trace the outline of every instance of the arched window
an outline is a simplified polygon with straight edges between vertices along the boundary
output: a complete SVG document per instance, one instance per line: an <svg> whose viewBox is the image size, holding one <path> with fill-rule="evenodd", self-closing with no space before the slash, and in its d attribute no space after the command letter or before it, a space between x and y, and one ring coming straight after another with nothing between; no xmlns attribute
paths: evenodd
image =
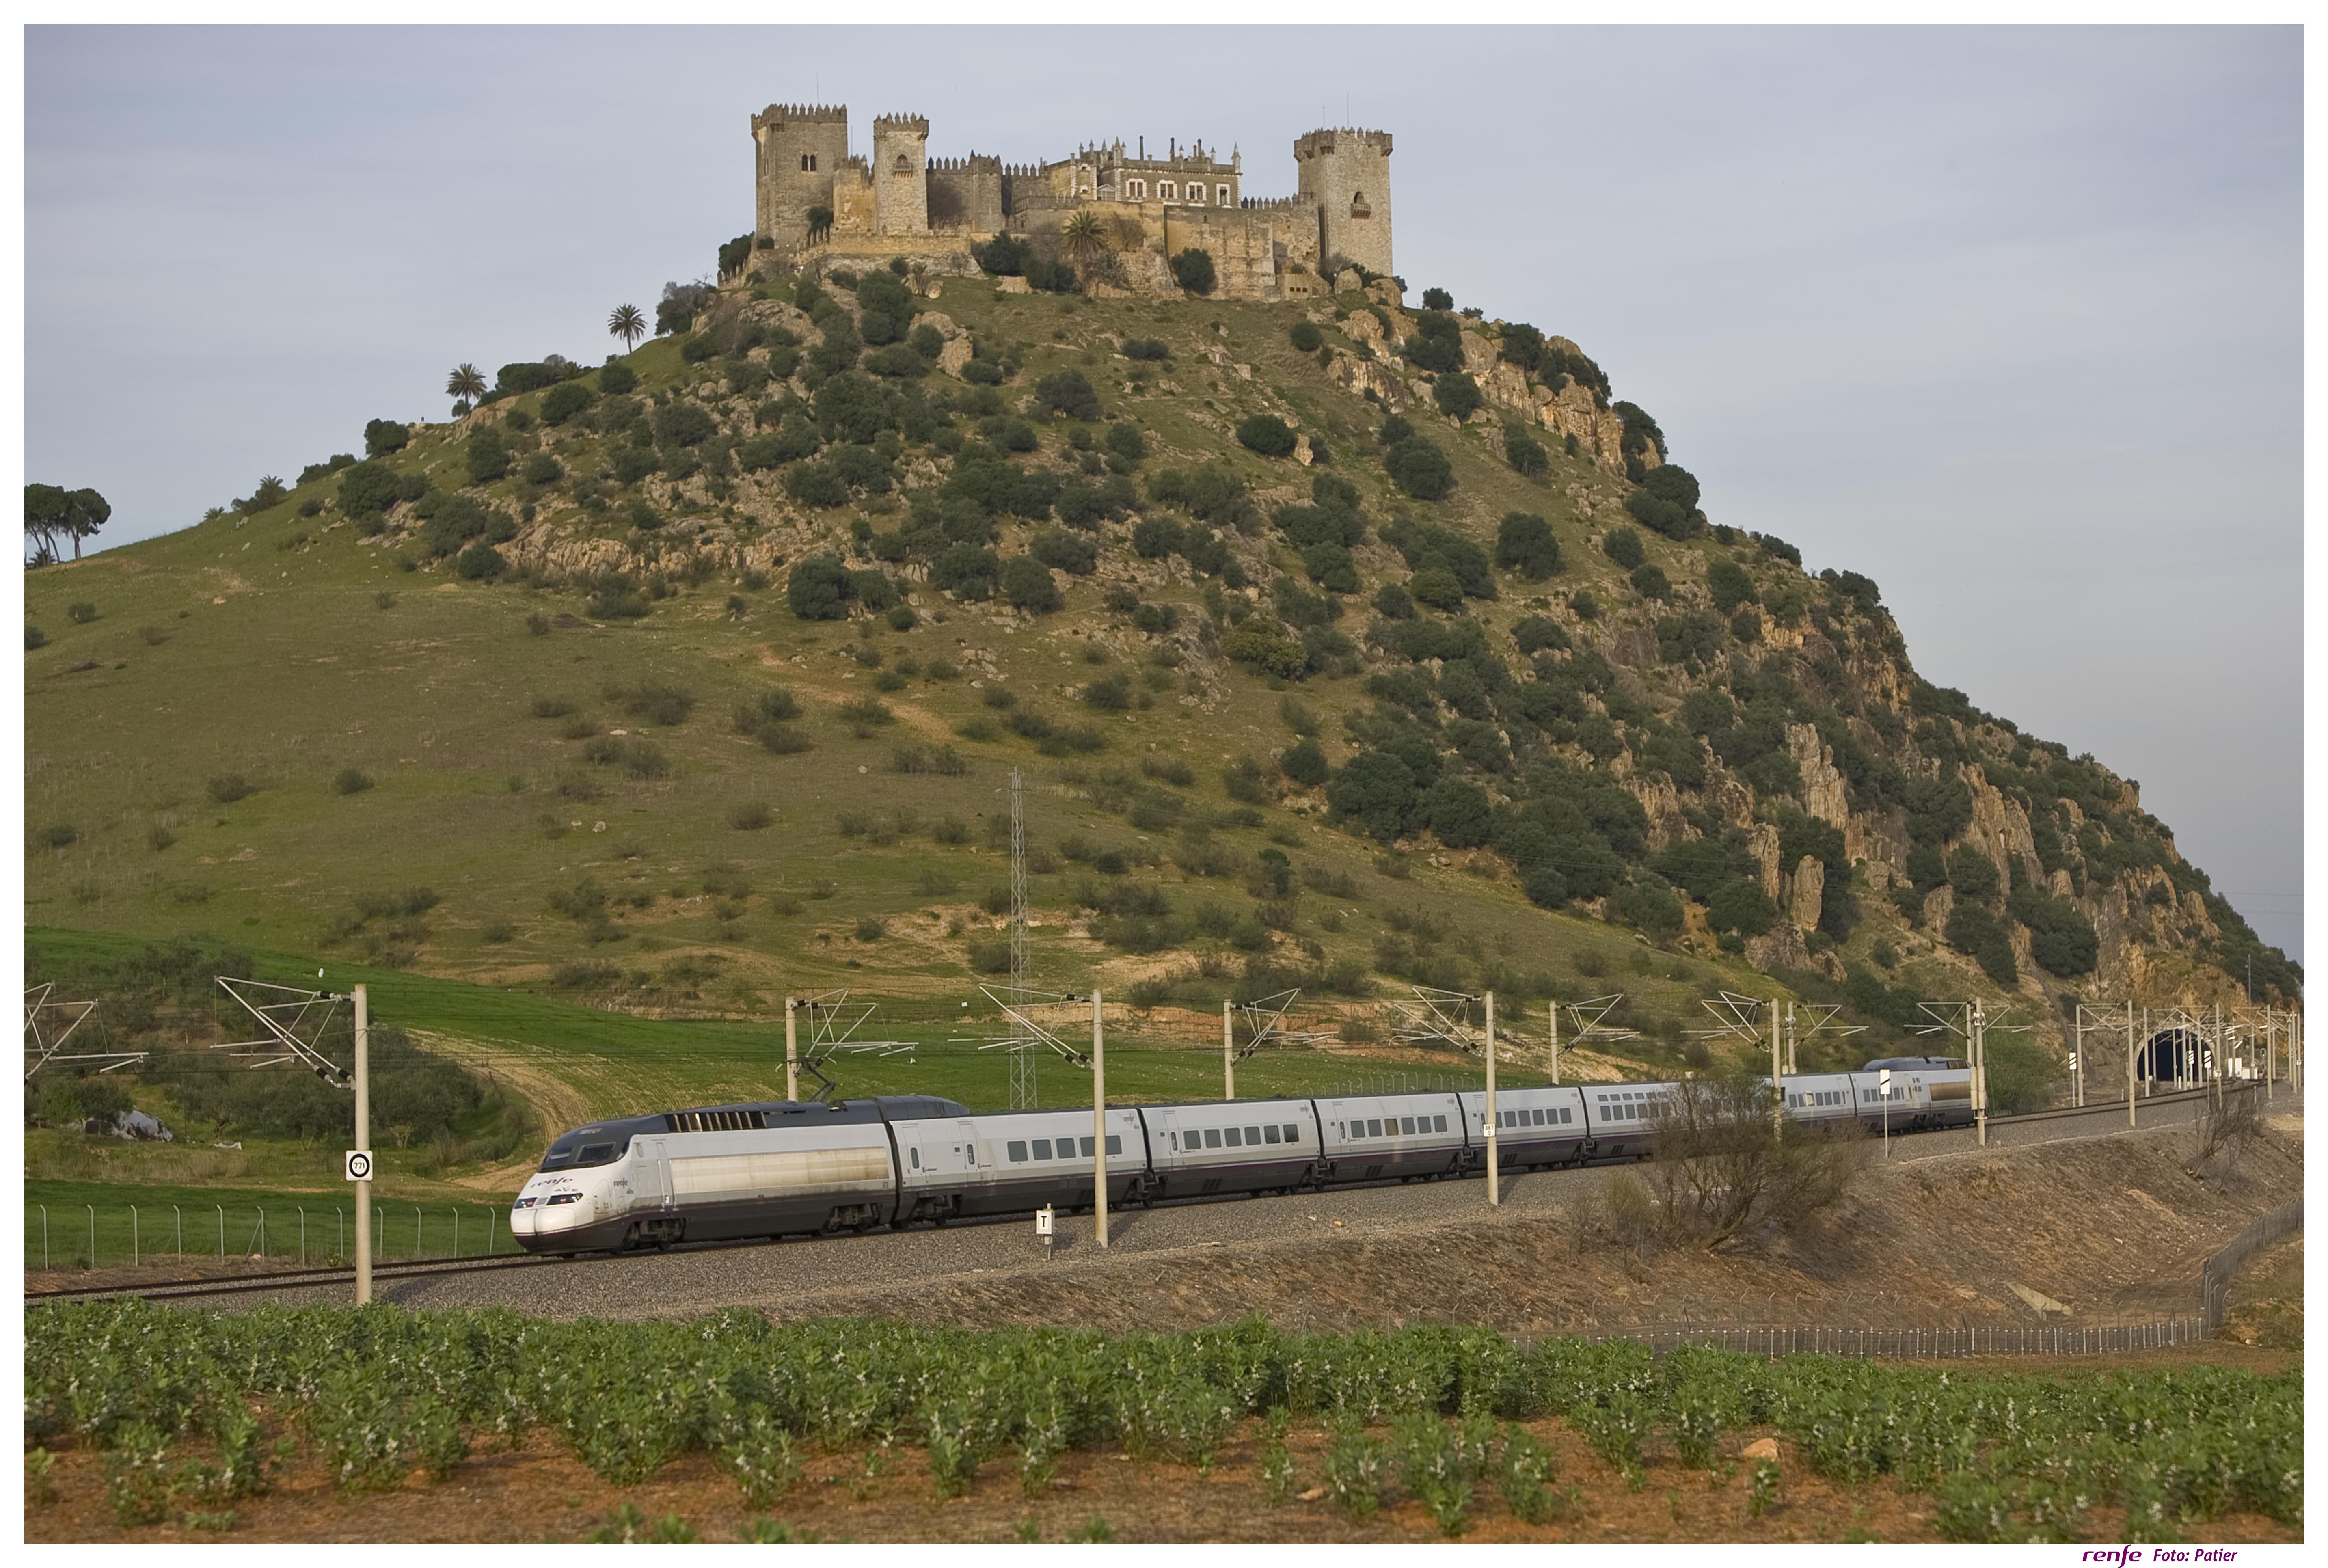
<svg viewBox="0 0 2328 1568"><path fill-rule="evenodd" d="M814 172L817 168L817 159L815 155L811 153L801 154L800 167L803 172Z"/></svg>
<svg viewBox="0 0 2328 1568"><path fill-rule="evenodd" d="M1233 205L1230 185L1223 184L1216 187L1216 204L1224 206Z"/></svg>
<svg viewBox="0 0 2328 1568"><path fill-rule="evenodd" d="M1362 191L1354 193L1349 214L1352 219L1356 220L1369 219L1372 213Z"/></svg>
<svg viewBox="0 0 2328 1568"><path fill-rule="evenodd" d="M901 153L895 159L893 164L893 173L903 174L911 173L911 164L907 155Z"/></svg>

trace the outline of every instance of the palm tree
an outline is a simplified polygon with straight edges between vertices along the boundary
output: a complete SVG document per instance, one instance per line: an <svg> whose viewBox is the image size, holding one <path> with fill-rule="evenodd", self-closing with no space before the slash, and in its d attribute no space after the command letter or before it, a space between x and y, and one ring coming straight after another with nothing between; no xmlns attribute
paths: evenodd
<svg viewBox="0 0 2328 1568"><path fill-rule="evenodd" d="M1108 239L1101 220L1095 212L1086 209L1075 213L1061 229L1061 248L1070 261L1085 261L1104 252L1109 249Z"/></svg>
<svg viewBox="0 0 2328 1568"><path fill-rule="evenodd" d="M448 396L473 403L487 390L487 383L480 371L472 363L463 362L450 373L446 390Z"/></svg>
<svg viewBox="0 0 2328 1568"><path fill-rule="evenodd" d="M624 341L626 350L634 346L647 330L646 319L638 307L626 304L619 306L610 314L607 324L609 333Z"/></svg>

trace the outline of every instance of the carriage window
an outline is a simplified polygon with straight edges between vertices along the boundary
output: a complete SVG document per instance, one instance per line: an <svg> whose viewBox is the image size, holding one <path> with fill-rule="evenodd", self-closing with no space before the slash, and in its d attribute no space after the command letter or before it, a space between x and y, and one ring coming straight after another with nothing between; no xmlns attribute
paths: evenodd
<svg viewBox="0 0 2328 1568"><path fill-rule="evenodd" d="M909 1164L912 1169L919 1169L918 1148L909 1150Z"/></svg>
<svg viewBox="0 0 2328 1568"><path fill-rule="evenodd" d="M1379 1120L1369 1119L1367 1125L1367 1135L1371 1137L1382 1137L1382 1123Z"/></svg>
<svg viewBox="0 0 2328 1568"><path fill-rule="evenodd" d="M1282 1130L1284 1141L1291 1143L1297 1142L1300 1140L1297 1124L1285 1124Z"/></svg>
<svg viewBox="0 0 2328 1568"><path fill-rule="evenodd" d="M1281 1141L1280 1128L1274 1123L1263 1129L1265 1142L1273 1144Z"/></svg>
<svg viewBox="0 0 2328 1568"><path fill-rule="evenodd" d="M1051 1144L1049 1140L1044 1139L1033 1140L1033 1158L1038 1160L1050 1159L1051 1155Z"/></svg>
<svg viewBox="0 0 2328 1568"><path fill-rule="evenodd" d="M1242 1141L1240 1130L1234 1127L1225 1129L1226 1145L1233 1148L1241 1146Z"/></svg>
<svg viewBox="0 0 2328 1568"><path fill-rule="evenodd" d="M1110 1157L1120 1156L1122 1152L1122 1135L1108 1135L1106 1139L1106 1152Z"/></svg>
<svg viewBox="0 0 2328 1568"><path fill-rule="evenodd" d="M1258 1145L1263 1141L1262 1133L1262 1129L1258 1127L1248 1127L1244 1130L1246 1144L1251 1145Z"/></svg>
<svg viewBox="0 0 2328 1568"><path fill-rule="evenodd" d="M1411 1134L1413 1131L1413 1122L1412 1117L1399 1119L1399 1123L1395 1131L1403 1134Z"/></svg>
<svg viewBox="0 0 2328 1568"><path fill-rule="evenodd" d="M1006 1144L1007 1158L1013 1162L1023 1161L1028 1159L1028 1147L1024 1141L1011 1141Z"/></svg>
<svg viewBox="0 0 2328 1568"><path fill-rule="evenodd" d="M1219 1129L1204 1129L1205 1146L1208 1149L1216 1149L1222 1147L1222 1136Z"/></svg>
<svg viewBox="0 0 2328 1568"><path fill-rule="evenodd" d="M1442 1115L1438 1115L1433 1117L1434 1131L1444 1132L1448 1130L1446 1117Z"/></svg>

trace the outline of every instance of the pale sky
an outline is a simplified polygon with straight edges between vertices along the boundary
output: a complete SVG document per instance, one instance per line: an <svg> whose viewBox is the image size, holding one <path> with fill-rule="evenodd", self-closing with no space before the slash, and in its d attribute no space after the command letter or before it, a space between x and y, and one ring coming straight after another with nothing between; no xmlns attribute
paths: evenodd
<svg viewBox="0 0 2328 1568"><path fill-rule="evenodd" d="M710 270L718 244L752 227L750 113L773 101L847 102L859 152L878 112L928 115L933 154L1037 161L1117 136L1242 146L1248 195L1292 192L1291 140L1323 122L1392 130L1397 269L1410 283L1574 339L1661 425L1715 521L1784 535L1822 566L1875 577L1924 676L2142 782L2144 801L2264 936L2302 957L2302 41L2297 28L30 28L25 34L26 478L103 491L116 510L102 543L155 535L359 441L370 418L444 418L451 365L605 354L606 312Z"/></svg>

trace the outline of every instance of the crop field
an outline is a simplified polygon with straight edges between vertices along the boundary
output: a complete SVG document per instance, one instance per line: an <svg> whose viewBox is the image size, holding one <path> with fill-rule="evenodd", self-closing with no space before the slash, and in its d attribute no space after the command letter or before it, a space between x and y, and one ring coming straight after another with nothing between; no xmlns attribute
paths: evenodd
<svg viewBox="0 0 2328 1568"><path fill-rule="evenodd" d="M1285 1333L1261 1322L1178 1334L946 1329L835 1319L781 1327L743 1311L688 1323L546 1322L512 1314L338 1309L181 1311L124 1301L31 1310L26 1318L29 1537L177 1539L234 1532L368 1538L883 1538L1404 1539L1825 1538L2028 1541L2301 1538L2302 1378L2211 1367L2055 1376L1946 1372L1799 1355L1778 1360L1686 1347L1657 1359L1637 1341L1510 1340L1486 1331L1433 1328L1338 1335ZM554 1481L508 1514L461 1513L459 1501L517 1464ZM640 1508L683 1494L692 1516Z"/></svg>

